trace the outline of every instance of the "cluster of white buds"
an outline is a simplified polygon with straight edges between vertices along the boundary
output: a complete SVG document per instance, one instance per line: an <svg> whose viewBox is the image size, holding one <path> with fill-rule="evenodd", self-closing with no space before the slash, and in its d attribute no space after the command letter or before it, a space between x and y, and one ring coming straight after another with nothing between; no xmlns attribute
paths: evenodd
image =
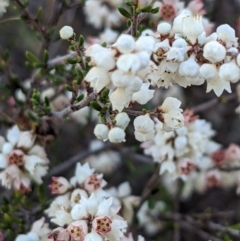
<svg viewBox="0 0 240 241"><path fill-rule="evenodd" d="M12 188L19 190L23 192L30 191L31 180L37 182L35 183L42 184L42 177L46 175L48 168L49 161L47 158L44 148L36 144L35 143L36 136L30 131L20 131L17 125L15 125L8 131L6 139L0 135L0 169L3 169L0 175L0 179L3 186L9 189Z"/></svg>
<svg viewBox="0 0 240 241"><path fill-rule="evenodd" d="M160 174L164 173L166 170L173 178L180 177L186 179L191 171L193 171L197 165L201 165L203 159L207 156L219 149L220 145L212 140L211 139L215 133L211 128L210 124L204 120L197 119L191 111L185 111L183 115L185 119L185 126L171 132L164 132L162 128L162 123L157 120L155 125L156 133L153 141L144 143L143 146L145 149L145 154L149 154L153 157L154 161L161 163Z"/></svg>
<svg viewBox="0 0 240 241"><path fill-rule="evenodd" d="M225 89L229 92L231 92L230 83L236 83L240 78L240 70L238 60L239 53L237 39L235 35L235 31L229 25L225 24L218 27L216 31L207 37L203 27L202 20L199 16L193 17L187 11L183 12L174 19L172 27L169 23L159 23L157 30L158 32L154 34L156 42L154 47L153 56L153 61L149 67L149 74L147 75L147 79L151 80L151 84L159 87L163 86L167 88L172 83L176 83L183 87L186 87L192 85L202 85L206 80L207 84L207 92L213 90L219 97Z"/></svg>

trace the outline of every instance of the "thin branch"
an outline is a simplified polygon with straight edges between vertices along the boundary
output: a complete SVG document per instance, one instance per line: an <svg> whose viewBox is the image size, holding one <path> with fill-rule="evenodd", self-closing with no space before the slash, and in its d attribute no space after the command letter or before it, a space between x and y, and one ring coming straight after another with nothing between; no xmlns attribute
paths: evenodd
<svg viewBox="0 0 240 241"><path fill-rule="evenodd" d="M91 155L98 154L98 153L110 148L111 148L111 145L104 145L104 146L100 148L93 151L87 150L89 151L82 152L84 151L81 151L74 156L70 158L53 168L51 169L53 170L49 171L45 178L50 178L48 177L56 176L64 172L70 168L75 164L78 162L80 162L84 159Z"/></svg>
<svg viewBox="0 0 240 241"><path fill-rule="evenodd" d="M68 54L63 56L57 57L53 59L48 61L47 66L48 69L55 67L56 65L65 64L66 64L66 60L70 58L74 58L77 57L78 54L75 52Z"/></svg>
<svg viewBox="0 0 240 241"><path fill-rule="evenodd" d="M92 93L87 97L83 100L77 104L73 105L71 105L67 107L61 111L57 112L52 112L48 115L62 119L63 118L67 115L75 111L82 109L84 107L88 106L90 102L91 101L96 99L97 95L97 93L93 93L95 92Z"/></svg>
<svg viewBox="0 0 240 241"><path fill-rule="evenodd" d="M223 96L219 98L215 98L201 104L191 109L195 112L193 113L197 113L202 112L206 110L214 107L215 106L219 103L226 103L237 98L236 94L232 94L230 95L223 97L225 96Z"/></svg>

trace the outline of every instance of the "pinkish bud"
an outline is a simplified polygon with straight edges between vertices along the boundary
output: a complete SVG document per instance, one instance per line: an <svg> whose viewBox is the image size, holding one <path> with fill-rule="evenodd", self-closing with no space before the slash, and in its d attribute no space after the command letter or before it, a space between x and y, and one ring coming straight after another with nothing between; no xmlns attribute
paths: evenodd
<svg viewBox="0 0 240 241"><path fill-rule="evenodd" d="M163 4L160 9L160 13L161 17L165 20L172 20L176 15L176 11L174 7L172 6L174 5L168 4Z"/></svg>
<svg viewBox="0 0 240 241"><path fill-rule="evenodd" d="M207 184L208 188L212 188L220 186L220 173L217 171L212 171L208 172L206 177L207 179Z"/></svg>
<svg viewBox="0 0 240 241"><path fill-rule="evenodd" d="M95 229L97 233L101 234L105 234L111 231L111 226L112 220L106 216L101 216L103 217L97 217L93 220L92 224L94 229Z"/></svg>
<svg viewBox="0 0 240 241"><path fill-rule="evenodd" d="M52 192L52 194L62 194L64 193L69 189L70 185L67 179L63 177L52 177L52 182L49 186Z"/></svg>
<svg viewBox="0 0 240 241"><path fill-rule="evenodd" d="M195 164L188 159L182 159L181 161L180 159L179 166L179 170L181 175L188 175L190 172L191 171L195 169Z"/></svg>

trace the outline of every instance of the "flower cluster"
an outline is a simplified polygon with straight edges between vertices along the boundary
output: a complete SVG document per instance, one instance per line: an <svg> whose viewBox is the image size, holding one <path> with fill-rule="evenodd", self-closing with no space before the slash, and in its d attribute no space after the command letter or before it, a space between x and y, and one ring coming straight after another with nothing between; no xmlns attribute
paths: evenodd
<svg viewBox="0 0 240 241"><path fill-rule="evenodd" d="M39 145L35 143L36 136L30 131L20 131L18 126L14 125L8 132L6 138L0 136L0 168L4 170L0 174L0 178L2 185L8 189L13 188L17 190L21 190L23 192L30 190L31 181L35 181L36 183L41 184L42 182L42 177L47 173L49 161L47 158L44 148Z"/></svg>
<svg viewBox="0 0 240 241"><path fill-rule="evenodd" d="M197 166L201 166L205 157L207 157L219 149L220 145L211 139L215 133L211 128L210 124L204 120L197 119L191 111L184 111L185 122L185 126L171 132L164 132L162 128L162 123L157 120L155 125L156 133L153 141L149 142L143 143L142 147L143 146L145 154L151 155L155 162L161 163L160 174L164 173L166 171L170 173L173 178L180 177L186 179L190 172L194 170Z"/></svg>
<svg viewBox="0 0 240 241"><path fill-rule="evenodd" d="M109 240L118 241L123 237L127 227L127 222L123 218L118 215L119 207L113 205L113 199L111 198L105 199L93 194L87 198L83 196L70 210L63 209L56 212L54 217L51 221L55 223L60 226L68 225L67 228L58 228L53 230L49 236L49 238L53 238L55 240L62 240L66 241L70 239L75 240L83 240L87 241L94 240Z"/></svg>
<svg viewBox="0 0 240 241"><path fill-rule="evenodd" d="M172 27L168 22L163 22L158 25L157 32L154 34L156 41L153 52L153 61L150 66L151 72L147 75L147 79L151 80L151 85L163 86L167 88L171 83L176 83L183 87L186 87L192 85L202 85L206 80L207 84L207 92L213 90L219 97L222 93L224 89L231 93L230 83L236 83L240 78L239 58L240 58L237 41L234 30L229 25L225 24L218 27L216 31L207 37L203 27L202 18L198 16L194 17L187 12L183 12L175 18Z"/></svg>

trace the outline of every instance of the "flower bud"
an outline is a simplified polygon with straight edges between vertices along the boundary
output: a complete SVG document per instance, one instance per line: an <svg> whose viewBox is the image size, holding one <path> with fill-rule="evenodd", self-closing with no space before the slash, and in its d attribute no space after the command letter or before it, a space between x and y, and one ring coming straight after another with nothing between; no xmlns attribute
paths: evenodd
<svg viewBox="0 0 240 241"><path fill-rule="evenodd" d="M94 133L97 138L101 140L106 141L108 139L109 129L106 125L102 124L97 124L94 129Z"/></svg>
<svg viewBox="0 0 240 241"><path fill-rule="evenodd" d="M184 124L184 118L182 114L177 110L172 110L167 113L163 113L164 122L163 127L164 130L167 131L171 131L175 129L177 129L183 126Z"/></svg>
<svg viewBox="0 0 240 241"><path fill-rule="evenodd" d="M130 121L130 119L127 113L123 112L117 114L115 119L116 121L116 126L123 129L124 131L128 125Z"/></svg>
<svg viewBox="0 0 240 241"><path fill-rule="evenodd" d="M157 27L157 31L162 35L166 35L170 33L171 29L171 25L169 23L163 22L161 23L159 23Z"/></svg>
<svg viewBox="0 0 240 241"><path fill-rule="evenodd" d="M119 143L127 141L125 139L125 135L126 135L123 129L122 129L118 127L116 127L112 128L109 132L108 137L110 142L115 143Z"/></svg>
<svg viewBox="0 0 240 241"><path fill-rule="evenodd" d="M223 80L228 81L234 83L238 82L240 78L240 70L238 66L236 65L235 61L233 61L229 63L224 63L219 69L219 77Z"/></svg>
<svg viewBox="0 0 240 241"><path fill-rule="evenodd" d="M136 45L135 42L134 38L131 35L123 34L121 35L120 35L116 42L116 46L120 53L121 53L125 54L130 53L134 50Z"/></svg>
<svg viewBox="0 0 240 241"><path fill-rule="evenodd" d="M218 72L216 66L213 64L203 64L200 68L199 72L200 71L201 78L202 77L207 80L212 80L218 77Z"/></svg>
<svg viewBox="0 0 240 241"><path fill-rule="evenodd" d="M181 63L179 67L179 72L182 76L186 77L193 78L197 77L199 74L199 64L197 64L195 60L195 56L193 54L189 59Z"/></svg>
<svg viewBox="0 0 240 241"><path fill-rule="evenodd" d="M85 190L81 189L76 189L72 192L71 197L70 199L72 203L78 203L81 199L82 197L86 197L87 199L88 195Z"/></svg>
<svg viewBox="0 0 240 241"><path fill-rule="evenodd" d="M154 123L152 119L150 118L149 114L147 114L139 116L134 119L134 126L135 130L144 134L145 134L153 130L154 128Z"/></svg>
<svg viewBox="0 0 240 241"><path fill-rule="evenodd" d="M205 45L203 51L203 56L208 60L213 63L216 63L221 61L225 58L226 54L226 50L224 46L219 43L215 41L211 41L206 44Z"/></svg>
<svg viewBox="0 0 240 241"><path fill-rule="evenodd" d="M60 32L60 37L65 40L66 39L68 39L72 37L74 33L74 31L72 27L68 26L64 26L64 27L60 29L59 34Z"/></svg>

